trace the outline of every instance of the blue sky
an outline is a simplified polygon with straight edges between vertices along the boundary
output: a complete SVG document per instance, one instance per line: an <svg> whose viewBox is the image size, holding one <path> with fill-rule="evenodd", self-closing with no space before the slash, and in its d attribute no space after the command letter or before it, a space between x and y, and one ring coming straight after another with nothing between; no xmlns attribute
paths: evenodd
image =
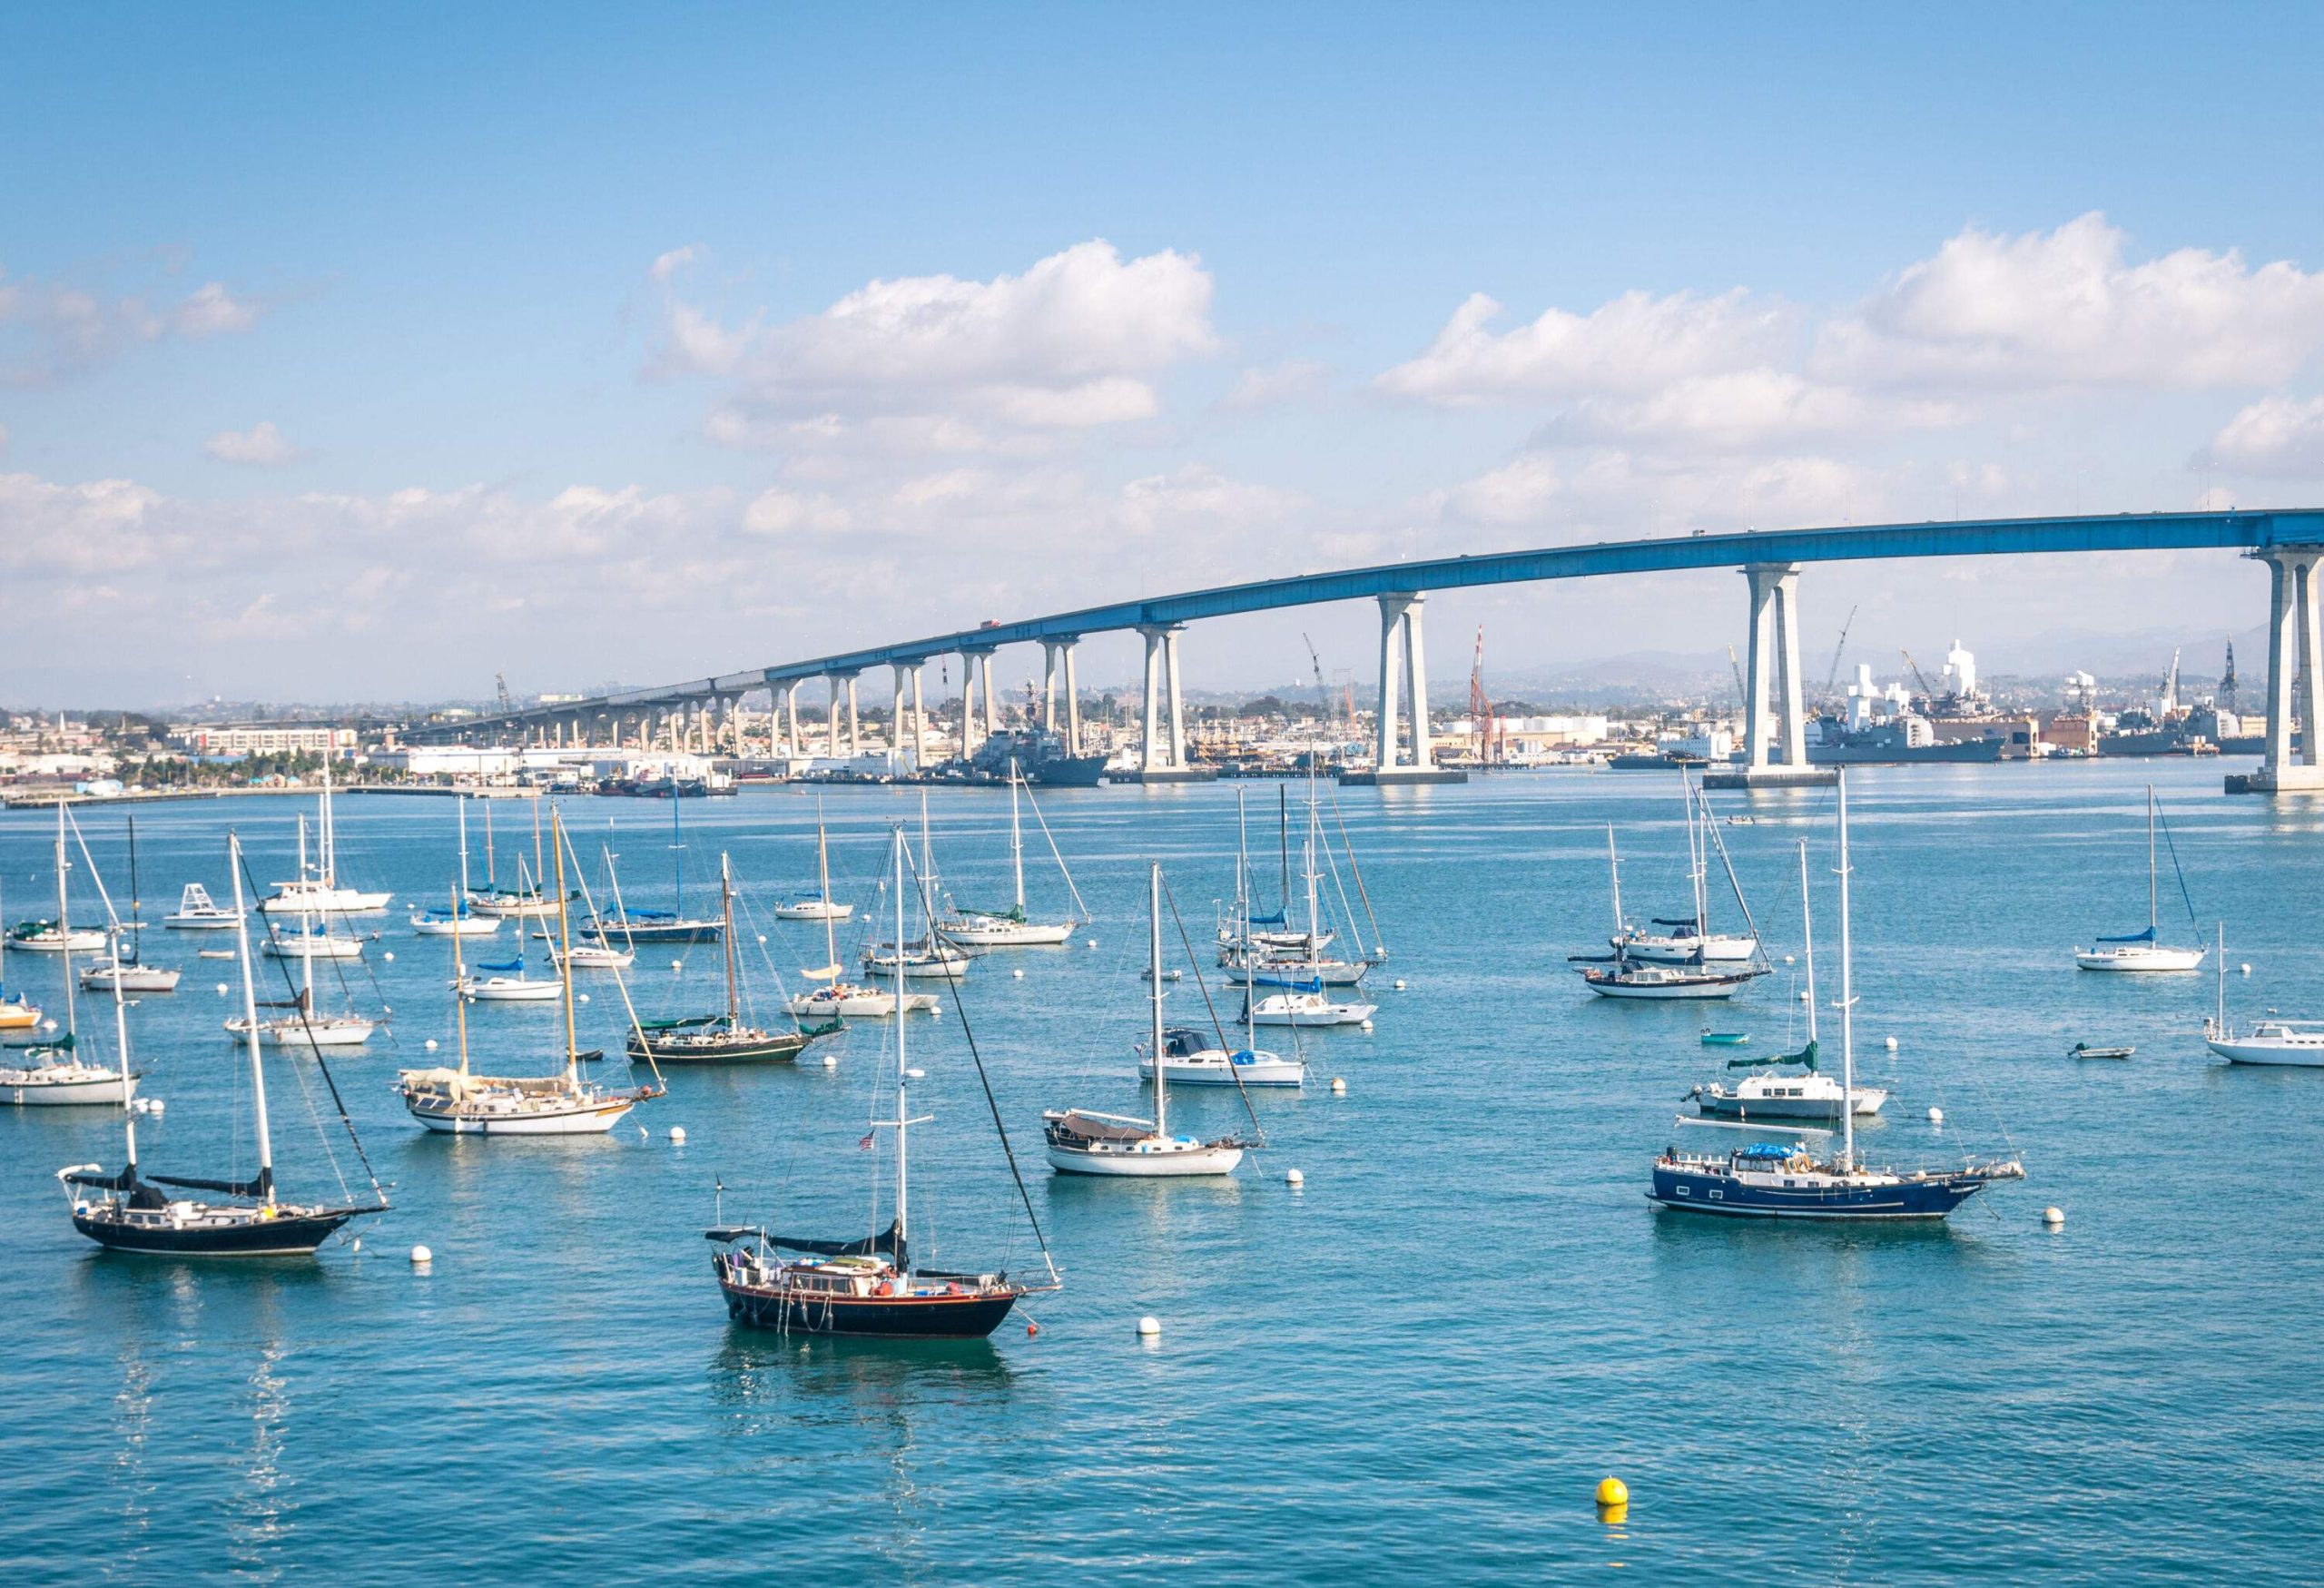
<svg viewBox="0 0 2324 1588"><path fill-rule="evenodd" d="M1733 525L2316 500L2324 485L2324 243L2310 97L2324 20L2313 8L1311 7L11 8L0 31L0 574L74 639L15 672L17 701L144 703L202 694L419 696L689 676L994 616L1341 561ZM1878 656L1965 633L1988 666L2051 666L2060 626L2209 635L2257 621L2257 577L2219 558L1818 576L1809 641L1862 600ZM1732 579L1443 601L1439 670L1481 621L1507 666L1740 636ZM1279 682L1305 657L1281 621L1206 630L1187 650L1196 684ZM1315 614L1331 664L1368 672L1368 613Z"/></svg>

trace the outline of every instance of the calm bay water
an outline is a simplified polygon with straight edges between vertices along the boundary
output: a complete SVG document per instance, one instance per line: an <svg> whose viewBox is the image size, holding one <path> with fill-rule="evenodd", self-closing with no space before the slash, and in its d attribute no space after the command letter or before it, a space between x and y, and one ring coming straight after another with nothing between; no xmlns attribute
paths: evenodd
<svg viewBox="0 0 2324 1588"><path fill-rule="evenodd" d="M836 1235L868 1231L878 1021L848 1033L836 1068L688 1073L606 1139L451 1140L419 1131L389 1087L430 1036L451 1047L448 943L410 936L404 910L444 896L454 861L449 801L354 797L340 801L342 872L398 894L377 970L395 1034L332 1061L395 1208L313 1263L208 1267L100 1255L69 1228L54 1169L121 1158L118 1118L104 1110L0 1110L0 1312L14 1322L0 1419L0 1561L10 1582L744 1579L797 1572L870 1583L1052 1579L1304 1583L1738 1573L1777 1583L1945 1582L2008 1570L2067 1581L2313 1581L2323 1549L2324 1408L2309 1347L2323 1292L2322 1073L2230 1070L2200 1044L2212 978L2078 975L2071 947L2144 923L2144 781L2160 783L2203 931L2227 920L2234 1013L2324 1014L2317 928L2324 808L2221 798L2217 764L1864 771L1853 780L1863 1071L1897 1094L1864 1150L1887 1163L2015 1145L2031 1172L1931 1230L1767 1228L1655 1215L1640 1193L1683 1092L1728 1056L1696 1041L1704 1021L1798 1045L1797 838L1812 840L1825 994L1836 984L1829 791L1757 797L1757 824L1723 830L1779 970L1726 1011L1593 1001L1562 962L1607 929L1604 824L1617 824L1632 913L1671 913L1684 895L1676 784L1648 774L1522 774L1339 801L1392 947L1375 1031L1303 1032L1317 1084L1255 1101L1272 1144L1235 1183L1137 1186L1053 1179L1039 1157L1042 1107L1141 1108L1129 1045L1143 1030L1143 861L1160 858L1199 946L1233 871L1234 787L1055 793L1042 805L1097 916L1088 947L992 955L962 996L1066 1285L975 1346L806 1343L728 1327L701 1237L723 1178L725 1216ZM1039 1267L951 1011L911 1033L936 1125L915 1134L915 1220L942 1262ZM248 1147L218 983L235 970L156 930L148 957L187 967L183 988L130 1011L140 1065L169 1113L139 1131L149 1169L216 1175ZM704 906L724 848L770 942L743 952L758 995L823 957L820 931L766 920L769 898L812 883L814 800L788 790L685 807L690 902ZM224 831L240 827L262 881L289 874L297 801L266 798L149 807L137 823L149 920L191 879L225 894ZM940 869L964 902L1006 901L1006 801L953 791L931 798ZM611 839L633 903L669 903L668 807L578 800L568 808L584 854ZM297 1195L333 1191L310 1060L270 1067L281 1179ZM829 793L836 893L862 902L908 793ZM474 1011L479 1067L546 1071L556 1049L555 1005ZM716 1006L717 954L645 950L632 985L647 1018ZM11 918L46 910L49 824L0 816L0 873ZM1174 1097L1174 1118L1207 1133L1243 1125L1233 1094ZM619 1051L619 998L596 975L582 1041ZM13 953L6 980L59 1008L54 963ZM120 816L86 814L93 851L121 887ZM1589 1495L1609 1472L1630 1485L1630 1520L1602 1525ZM1027 859L1039 912L1061 896L1037 829ZM2065 1060L2074 1041L2136 1042L2128 1065ZM1255 839L1272 847L1274 787L1251 786ZM530 834L497 810L503 881ZM2190 934L2165 854L2165 936Z"/></svg>

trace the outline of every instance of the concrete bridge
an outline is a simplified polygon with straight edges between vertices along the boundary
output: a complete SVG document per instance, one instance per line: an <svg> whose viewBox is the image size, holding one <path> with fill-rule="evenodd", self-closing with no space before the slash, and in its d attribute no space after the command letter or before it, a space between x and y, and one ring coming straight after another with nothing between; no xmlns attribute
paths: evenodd
<svg viewBox="0 0 2324 1588"><path fill-rule="evenodd" d="M1428 592L1496 585L1732 567L1746 576L1748 656L1743 783L1814 782L1807 754L1797 607L1799 576L1808 565L1849 561L2193 549L2236 551L2267 565L2270 613L2266 748L2252 790L2324 789L2324 733L2317 733L2324 656L2316 573L2324 563L2324 508L1994 519L1671 537L1430 559L1236 584L1001 623L583 701L547 705L415 730L414 739L553 743L661 738L710 747L744 693L769 690L794 747L802 747L797 691L818 679L831 691L826 747L835 755L857 749L856 686L864 672L888 669L898 723L909 694L914 724L921 723L921 666L942 655L962 656L963 747L998 725L990 659L1002 646L1038 644L1044 648L1043 725L1080 742L1074 648L1088 634L1134 630L1146 641L1141 771L1154 782L1198 775L1187 761L1179 677L1179 636L1197 620L1341 601L1374 600L1382 616L1376 763L1378 781L1424 780L1435 774L1429 750L1423 614ZM2291 748L2295 677L2301 683L2298 718L2311 725L2297 762Z"/></svg>

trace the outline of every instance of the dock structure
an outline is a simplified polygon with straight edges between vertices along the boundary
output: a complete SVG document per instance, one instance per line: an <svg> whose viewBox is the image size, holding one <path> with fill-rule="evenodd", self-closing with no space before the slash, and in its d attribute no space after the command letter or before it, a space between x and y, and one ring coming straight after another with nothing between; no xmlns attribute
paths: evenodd
<svg viewBox="0 0 2324 1588"><path fill-rule="evenodd" d="M1383 624L1374 766L1362 782L1441 781L1429 745L1423 614L1431 591L1730 567L1746 578L1748 656L1744 759L1710 774L1714 782L1750 788L1827 781L1828 771L1808 765L1799 643L1798 581L1809 564L1938 557L2202 550L2235 551L2269 566L2270 616L2266 749L2259 771L2229 779L2230 792L2324 791L2324 616L2314 585L2324 558L2324 508L2030 518L1687 535L1420 560L1261 580L1078 609L652 688L416 727L409 736L422 742L571 735L576 742L648 743L685 712L699 712L697 737L713 744L747 693L772 692L773 728L803 755L797 686L818 676L832 681L829 748L837 755L842 681L851 754L861 748L853 712L853 679L867 668L894 668L899 703L909 674L917 719L921 667L941 656L962 658L962 754L999 726L990 660L1001 647L1039 643L1044 651L1042 725L1055 732L1061 677L1067 742L1080 744L1074 647L1090 634L1133 632L1146 642L1138 780L1167 783L1206 777L1212 770L1188 760L1180 677L1180 636L1204 619L1357 599L1377 602ZM2294 720L2307 725L2295 751Z"/></svg>

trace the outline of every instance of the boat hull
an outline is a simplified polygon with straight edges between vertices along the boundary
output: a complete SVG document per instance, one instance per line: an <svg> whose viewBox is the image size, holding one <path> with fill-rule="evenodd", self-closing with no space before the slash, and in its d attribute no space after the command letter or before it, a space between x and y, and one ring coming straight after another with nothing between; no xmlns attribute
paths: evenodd
<svg viewBox="0 0 2324 1588"><path fill-rule="evenodd" d="M500 982L486 981L463 984L460 992L471 1001L497 1001L534 1002L556 1001L562 994L562 983L558 981L508 981Z"/></svg>
<svg viewBox="0 0 2324 1588"><path fill-rule="evenodd" d="M1745 1184L1728 1177L1691 1173L1657 1165L1647 1196L1659 1206L1681 1212L1726 1217L1840 1221L1940 1220L1984 1187L1984 1179L1953 1177L1884 1180L1864 1185L1837 1186L1823 1185L1797 1189Z"/></svg>
<svg viewBox="0 0 2324 1588"><path fill-rule="evenodd" d="M124 1079L117 1073L81 1080L43 1082L0 1081L0 1094L11 1104L26 1107L120 1106L135 1093L136 1076Z"/></svg>
<svg viewBox="0 0 2324 1588"><path fill-rule="evenodd" d="M625 1098L616 1100L527 1112L476 1110L440 1111L407 1105L413 1117L432 1132L448 1134L550 1137L608 1133L635 1105L635 1100Z"/></svg>
<svg viewBox="0 0 2324 1588"><path fill-rule="evenodd" d="M1224 1063L1204 1064L1175 1060L1167 1062L1167 1080L1171 1088L1195 1087L1301 1089L1304 1085L1305 1067L1295 1062L1275 1060L1234 1064ZM1151 1060L1140 1060L1140 1079L1150 1082L1155 1076Z"/></svg>
<svg viewBox="0 0 2324 1588"><path fill-rule="evenodd" d="M344 888L274 895L261 902L259 907L266 914L305 914L313 915L385 912L392 898L391 893L366 893Z"/></svg>
<svg viewBox="0 0 2324 1588"><path fill-rule="evenodd" d="M719 922L656 924L613 923L582 928L580 935L594 940L623 944L676 944L717 942L723 929Z"/></svg>
<svg viewBox="0 0 2324 1588"><path fill-rule="evenodd" d="M1620 1000L1651 1001L1698 1001L1731 999L1745 984L1745 981L1722 979L1696 981L1627 983L1610 979L1589 979L1589 989L1599 996Z"/></svg>
<svg viewBox="0 0 2324 1588"><path fill-rule="evenodd" d="M1202 1147L1175 1151L1112 1151L1080 1150L1051 1144L1045 1149L1052 1168L1059 1173L1098 1178L1187 1178L1228 1176L1236 1171L1245 1153L1241 1148Z"/></svg>
<svg viewBox="0 0 2324 1588"><path fill-rule="evenodd" d="M1021 1292L1017 1290L960 1297L823 1297L735 1284L722 1276L721 1284L732 1321L750 1327L818 1336L905 1338L982 1338L990 1336L1013 1307Z"/></svg>
<svg viewBox="0 0 2324 1588"><path fill-rule="evenodd" d="M76 1229L108 1250L131 1254L187 1258L253 1258L312 1256L325 1240L352 1218L358 1209L327 1209L283 1214L269 1218L251 1218L230 1222L176 1225L164 1218L124 1218L75 1209L72 1219Z"/></svg>
<svg viewBox="0 0 2324 1588"><path fill-rule="evenodd" d="M2324 1068L2324 1048L2314 1044L2287 1045L2207 1038L2206 1044L2212 1052L2232 1063L2257 1066L2306 1068Z"/></svg>
<svg viewBox="0 0 2324 1588"><path fill-rule="evenodd" d="M978 947L1058 946L1068 943L1075 929L1072 924L1050 925L1029 923L1009 923L992 925L953 923L940 928L940 934L949 942Z"/></svg>
<svg viewBox="0 0 2324 1588"><path fill-rule="evenodd" d="M773 906L772 912L776 919L789 921L845 921L852 916L854 905L817 901L808 901Z"/></svg>
<svg viewBox="0 0 2324 1588"><path fill-rule="evenodd" d="M264 950L271 957L295 962L304 959L323 960L350 960L361 958L366 945L362 939L332 939L302 944L295 941L269 939Z"/></svg>
<svg viewBox="0 0 2324 1588"><path fill-rule="evenodd" d="M1714 1097L1707 1092L1697 1098L1699 1113L1708 1117L1743 1121L1748 1120L1837 1122L1843 1116L1838 1097L1812 1099ZM1888 1097L1885 1090L1857 1088L1853 1113L1859 1119L1876 1116Z"/></svg>
<svg viewBox="0 0 2324 1588"><path fill-rule="evenodd" d="M2099 950L2075 952L2077 966L2085 971L2122 973L2191 972L2201 969L2207 950L2143 949L2120 952Z"/></svg>
<svg viewBox="0 0 2324 1588"><path fill-rule="evenodd" d="M259 1031L261 1041L272 1046L298 1050L312 1047L337 1047L358 1046L367 1042L376 1030L375 1022L359 1020L349 1021L320 1020L310 1024L291 1021L261 1021ZM237 1040L247 1036L249 1028L244 1021L237 1019L224 1022L224 1030Z"/></svg>
<svg viewBox="0 0 2324 1588"><path fill-rule="evenodd" d="M794 1061L813 1039L804 1033L771 1033L729 1042L675 1042L657 1041L641 1044L634 1032L625 1045L625 1053L635 1062L649 1058L662 1066L741 1064Z"/></svg>
<svg viewBox="0 0 2324 1588"><path fill-rule="evenodd" d="M133 967L116 972L105 966L86 969L80 974L83 988L94 991L109 991L117 984L123 992L164 992L175 991L182 973L173 969Z"/></svg>

